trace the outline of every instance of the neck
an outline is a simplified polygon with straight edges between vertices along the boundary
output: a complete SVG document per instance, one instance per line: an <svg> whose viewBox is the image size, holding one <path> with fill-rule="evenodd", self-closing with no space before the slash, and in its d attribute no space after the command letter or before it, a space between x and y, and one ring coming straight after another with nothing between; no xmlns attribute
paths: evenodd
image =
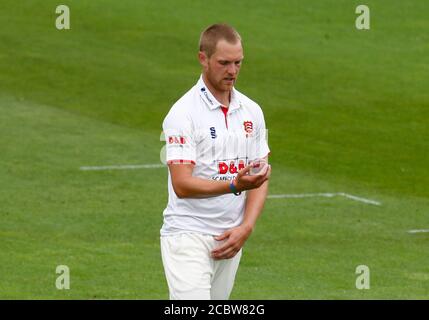
<svg viewBox="0 0 429 320"><path fill-rule="evenodd" d="M215 89L207 78L205 74L203 74L203 78L204 82L214 97L224 106L229 107L230 99L231 95L231 91L220 91Z"/></svg>

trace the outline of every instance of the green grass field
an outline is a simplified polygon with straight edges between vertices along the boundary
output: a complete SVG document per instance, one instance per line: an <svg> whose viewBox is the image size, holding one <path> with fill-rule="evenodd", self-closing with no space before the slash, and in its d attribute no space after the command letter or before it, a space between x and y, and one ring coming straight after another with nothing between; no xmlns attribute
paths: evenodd
<svg viewBox="0 0 429 320"><path fill-rule="evenodd" d="M351 0L297 1L158 1L106 0L102 1L1 0L0 16L0 299L168 299L168 293L159 250L159 231L167 198L167 169L83 171L79 167L159 163L161 123L172 104L197 81L200 71L196 56L199 33L210 23L226 21L235 26L244 38L245 59L237 87L263 107L269 134L273 172L270 187L270 195L341 192L381 202L377 206L339 196L267 200L264 212L246 246L231 299L429 299L428 233L408 234L410 229L429 229L429 19L429 1L372 0L365 3L371 8L371 30L359 31L355 28L355 7L363 2ZM71 30L58 31L55 27L55 7L63 2L71 9ZM358 290L355 286L357 265L367 265L370 269L370 290ZM70 269L70 290L56 290L57 265L67 265Z"/></svg>

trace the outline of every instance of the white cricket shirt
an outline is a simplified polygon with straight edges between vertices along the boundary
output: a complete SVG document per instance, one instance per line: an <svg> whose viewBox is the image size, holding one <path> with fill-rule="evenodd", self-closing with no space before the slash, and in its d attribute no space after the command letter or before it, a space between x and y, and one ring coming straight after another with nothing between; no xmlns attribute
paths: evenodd
<svg viewBox="0 0 429 320"><path fill-rule="evenodd" d="M230 181L236 177L238 171L246 166L250 161L267 156L270 152L266 139L265 123L263 113L259 105L233 88L229 108L223 107L209 91L201 76L196 85L192 88L173 105L163 122L163 129L166 140L166 163L194 163L193 176L208 180L225 181ZM204 234L218 235L229 229L240 225L242 221L245 207L246 191L237 196L232 193L204 198L178 198L173 189L170 172L168 176L168 203L163 213L164 221L161 231L161 235L165 235L183 232L196 232Z"/></svg>

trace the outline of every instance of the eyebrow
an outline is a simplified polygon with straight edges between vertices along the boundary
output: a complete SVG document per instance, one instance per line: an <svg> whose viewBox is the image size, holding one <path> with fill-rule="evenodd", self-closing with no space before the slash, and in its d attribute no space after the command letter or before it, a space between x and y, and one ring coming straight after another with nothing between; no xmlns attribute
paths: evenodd
<svg viewBox="0 0 429 320"><path fill-rule="evenodd" d="M218 62L223 63L238 62L239 62L243 61L244 57L242 58L237 60L231 61L233 60L226 60L222 59L218 60Z"/></svg>

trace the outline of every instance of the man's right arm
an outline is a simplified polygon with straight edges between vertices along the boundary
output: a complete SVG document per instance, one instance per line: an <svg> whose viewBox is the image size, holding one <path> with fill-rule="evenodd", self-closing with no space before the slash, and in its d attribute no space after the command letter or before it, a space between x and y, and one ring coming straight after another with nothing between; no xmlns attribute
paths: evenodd
<svg viewBox="0 0 429 320"><path fill-rule="evenodd" d="M230 185L231 181L216 181L199 178L192 175L194 164L172 164L174 163L168 165L170 172L173 188L176 194L180 198L205 198L224 194L231 193ZM250 169L249 165L238 172L237 177L234 181L234 185L238 191L242 191L257 188L267 180L269 176L269 171L264 175L250 176L246 174Z"/></svg>

